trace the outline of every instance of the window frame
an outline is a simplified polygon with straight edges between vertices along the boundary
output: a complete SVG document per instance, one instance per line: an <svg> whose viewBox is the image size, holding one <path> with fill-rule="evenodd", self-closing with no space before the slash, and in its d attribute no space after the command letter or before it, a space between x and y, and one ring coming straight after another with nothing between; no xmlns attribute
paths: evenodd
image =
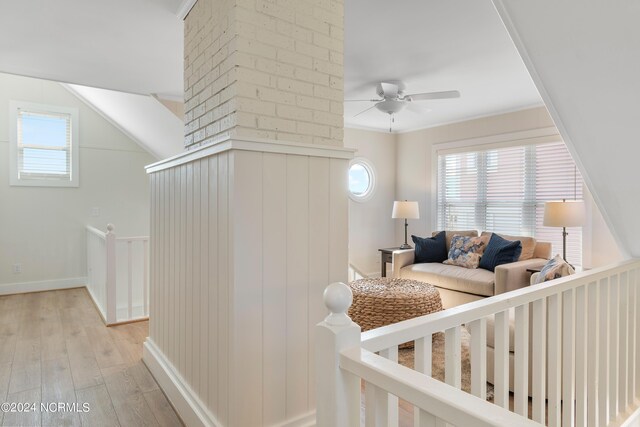
<svg viewBox="0 0 640 427"><path fill-rule="evenodd" d="M439 155L505 148L521 146L538 145L563 141L555 126L535 129L461 140L432 144L429 162L431 165L430 183L431 193L430 197L431 215L430 221L432 230L436 230L438 226L438 191ZM581 227L582 235L581 239L582 243L580 248L581 254L581 263L585 262L587 254L584 247L585 243L590 237L591 222L588 218L586 223ZM583 200L589 199L587 181L583 176ZM571 154L571 149L567 147Z"/></svg>
<svg viewBox="0 0 640 427"><path fill-rule="evenodd" d="M350 199L356 202L362 203L367 201L371 199L374 195L376 190L376 171L372 163L368 159L361 157L356 157L351 160L348 167L347 172L349 174L350 168L356 164L362 165L367 172L370 179L369 186L366 192L360 195L353 194L349 187L347 188Z"/></svg>
<svg viewBox="0 0 640 427"><path fill-rule="evenodd" d="M78 108L72 107L67 107L20 101L10 101L10 110L9 114L10 124L10 154L9 156L10 186L43 187L79 187L79 115ZM70 158L69 165L70 169L69 174L69 179L41 178L33 177L35 178L21 179L19 173L18 122L18 113L20 110L34 113L47 114L65 114L70 116L71 127L69 153Z"/></svg>

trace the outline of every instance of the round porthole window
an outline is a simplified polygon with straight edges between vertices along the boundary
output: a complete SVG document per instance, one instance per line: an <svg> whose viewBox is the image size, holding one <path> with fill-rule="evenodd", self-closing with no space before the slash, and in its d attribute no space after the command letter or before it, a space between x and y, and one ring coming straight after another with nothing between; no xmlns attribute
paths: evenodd
<svg viewBox="0 0 640 427"><path fill-rule="evenodd" d="M355 201L362 202L371 198L375 189L375 175L373 167L366 159L360 158L352 159L349 169L349 194L351 199Z"/></svg>

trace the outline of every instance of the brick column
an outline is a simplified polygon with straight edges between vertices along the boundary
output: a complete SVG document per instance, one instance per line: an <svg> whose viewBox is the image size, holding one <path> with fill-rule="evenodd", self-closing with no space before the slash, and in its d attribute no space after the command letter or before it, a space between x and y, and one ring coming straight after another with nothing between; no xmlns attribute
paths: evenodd
<svg viewBox="0 0 640 427"><path fill-rule="evenodd" d="M199 0L185 19L185 147L189 149L236 136L264 138L275 140L341 146L343 137L343 5L341 0L272 0Z"/></svg>
<svg viewBox="0 0 640 427"><path fill-rule="evenodd" d="M150 335L145 345L144 359L187 425L245 426L310 425L315 421L315 325L326 316L321 293L330 282L347 281L347 252L348 220L347 168L354 151L343 148L343 6L341 0L198 0L185 21L185 153L149 167L152 194Z"/></svg>

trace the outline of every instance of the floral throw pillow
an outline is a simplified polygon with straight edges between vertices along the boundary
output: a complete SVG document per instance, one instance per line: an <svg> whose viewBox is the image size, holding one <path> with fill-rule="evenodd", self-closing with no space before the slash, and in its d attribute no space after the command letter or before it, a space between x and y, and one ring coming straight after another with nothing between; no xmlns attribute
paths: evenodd
<svg viewBox="0 0 640 427"><path fill-rule="evenodd" d="M538 275L535 284L539 284L544 282L550 280L570 275L575 273L575 271L559 254L547 262Z"/></svg>
<svg viewBox="0 0 640 427"><path fill-rule="evenodd" d="M466 268L474 269L478 267L482 254L487 244L488 239L487 236L473 237L454 235L452 239L451 246L448 255L448 259L444 261L444 264L460 266Z"/></svg>

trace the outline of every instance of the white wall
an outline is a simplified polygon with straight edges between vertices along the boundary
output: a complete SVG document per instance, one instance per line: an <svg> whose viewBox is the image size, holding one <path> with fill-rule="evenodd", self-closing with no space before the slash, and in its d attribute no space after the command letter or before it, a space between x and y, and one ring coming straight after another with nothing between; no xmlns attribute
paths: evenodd
<svg viewBox="0 0 640 427"><path fill-rule="evenodd" d="M432 149L434 144L553 127L554 123L544 107L530 109L441 126L397 135L397 166L396 197L400 199L417 200L420 206L420 219L409 222L409 232L425 236L430 235L435 221L432 217L432 205L434 201L432 191L433 172L432 167ZM622 255L594 203L587 203L592 223L592 234L585 226L584 241L584 265L588 267L603 265L621 259ZM396 241L403 238L403 227L399 223L395 225Z"/></svg>
<svg viewBox="0 0 640 427"><path fill-rule="evenodd" d="M493 0L537 87L561 133L597 203L625 253L640 257L640 203L637 171L640 154L638 109L640 96L640 58L637 54L640 37L638 23L640 12L636 2L585 2L578 0L563 1L545 0L533 2L506 0ZM546 23L541 31L541 22Z"/></svg>
<svg viewBox="0 0 640 427"><path fill-rule="evenodd" d="M12 75L0 74L0 166L0 232L0 293L3 285L37 281L59 280L86 276L85 241L85 225L89 224L103 230L109 222L114 224L118 235L140 235L149 233L149 189L148 180L143 167L155 160L131 140L57 83ZM9 159L9 100L17 100L79 108L80 124L80 188L10 187L8 171ZM12 264L21 264L22 274L12 273ZM100 217L90 216L93 207L100 208Z"/></svg>
<svg viewBox="0 0 640 427"><path fill-rule="evenodd" d="M380 254L377 250L381 248L397 246L402 242L396 238L394 226L397 220L391 220L392 205L395 198L396 160L395 134L354 129L344 129L344 146L356 149L355 157L364 157L374 166L376 177L376 189L372 199L362 202L349 201L349 261L359 270L366 274L380 274Z"/></svg>

